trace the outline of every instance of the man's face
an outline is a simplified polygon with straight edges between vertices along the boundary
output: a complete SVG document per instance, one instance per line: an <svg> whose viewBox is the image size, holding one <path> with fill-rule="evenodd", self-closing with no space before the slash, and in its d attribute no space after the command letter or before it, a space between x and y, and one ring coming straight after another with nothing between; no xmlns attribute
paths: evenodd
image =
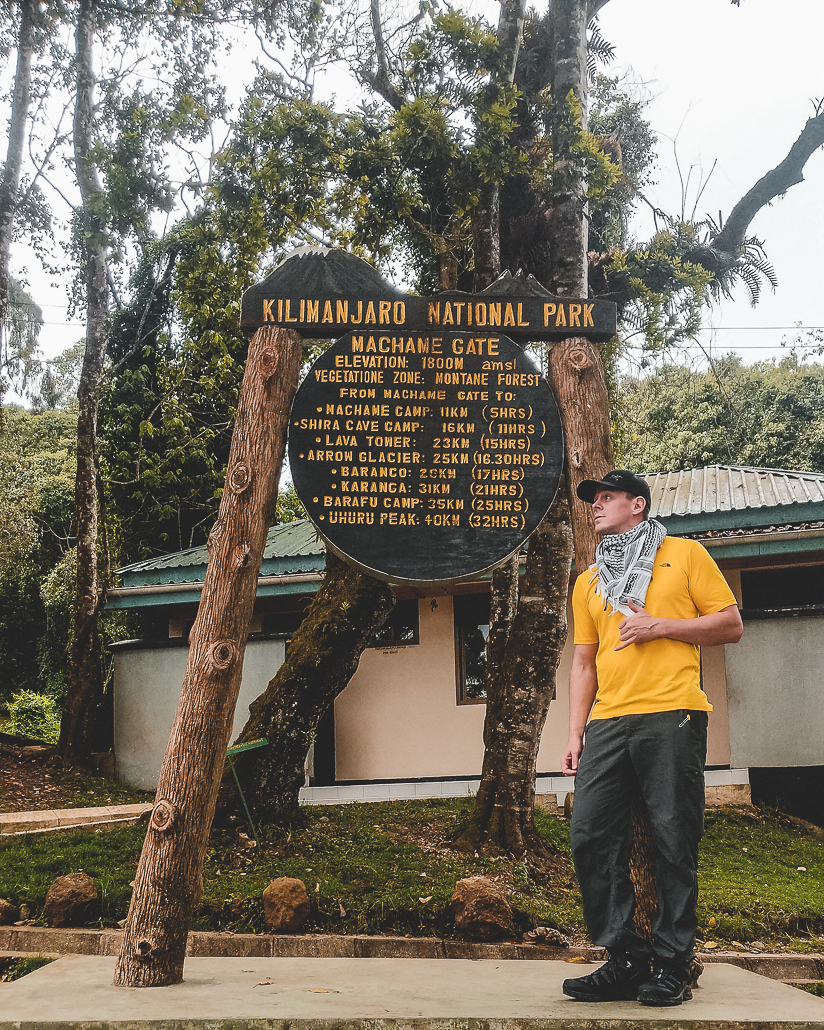
<svg viewBox="0 0 824 1030"><path fill-rule="evenodd" d="M600 489L596 492L592 505L595 531L601 535L625 533L642 521L645 507L644 499L618 490Z"/></svg>

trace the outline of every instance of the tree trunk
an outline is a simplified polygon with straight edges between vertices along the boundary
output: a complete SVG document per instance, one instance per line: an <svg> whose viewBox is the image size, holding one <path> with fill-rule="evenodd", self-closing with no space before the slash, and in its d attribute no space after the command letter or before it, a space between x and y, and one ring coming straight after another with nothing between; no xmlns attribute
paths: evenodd
<svg viewBox="0 0 824 1030"><path fill-rule="evenodd" d="M572 338L558 342L551 348L549 356L549 376L558 402L565 438L565 467L575 541L576 574L584 573L593 560L597 540L591 515L591 506L577 498L576 488L583 479L599 479L614 467L609 418L609 403L600 356L596 347L584 338Z"/></svg>
<svg viewBox="0 0 824 1030"><path fill-rule="evenodd" d="M576 103L580 110L579 129L586 129L587 104L586 27L589 15L586 0L553 0L554 42L552 91L553 101L553 168L555 191L552 230L553 291L562 296L588 296L586 180L581 167L570 149L575 136L569 131ZM550 376L558 401L565 435L566 479L574 528L576 573L582 575L593 560L596 541L590 506L577 498L576 487L584 479L598 479L614 466L609 420L609 401L600 356L596 347L584 338L571 338L554 345L550 354ZM633 820L634 841L631 868L636 890L636 925L641 933L649 934L657 903L654 876L654 846L646 807L641 800L635 808Z"/></svg>
<svg viewBox="0 0 824 1030"><path fill-rule="evenodd" d="M163 986L181 982L188 930L201 887L202 868L240 685L248 630L267 533L275 511L290 408L297 386L303 341L295 332L263 327L252 337L234 428L225 485L217 520L209 536L209 561L196 621L192 628L186 672L135 881L135 885L114 980L115 985L136 987Z"/></svg>
<svg viewBox="0 0 824 1030"><path fill-rule="evenodd" d="M294 638L290 642L285 661L263 694L250 705L250 717L237 739L238 743L266 737L270 746L248 754L238 763L238 773L246 796L257 818L283 824L295 823L299 818L298 796L304 781L304 761L319 721L356 671L361 655L393 611L395 600L390 586L356 570L327 549L325 578Z"/></svg>
<svg viewBox="0 0 824 1030"><path fill-rule="evenodd" d="M76 30L76 100L74 120L74 147L77 178L83 206L80 212L84 233L83 253L87 316L86 344L78 391L78 428L75 497L77 557L77 574L67 696L63 712L58 750L64 761L87 763L97 743L98 724L103 698L103 683L98 651L97 618L105 597L99 596L97 558L98 519L98 461L96 434L100 383L109 335L108 291L106 259L105 228L95 212L95 200L103 194L91 152L95 142L94 79L92 56L95 15L94 0L79 0Z"/></svg>
<svg viewBox="0 0 824 1030"><path fill-rule="evenodd" d="M8 304L9 259L13 234L22 161L25 130L30 103L31 66L34 47L34 31L38 0L20 0L20 24L16 70L13 93L6 161L0 188L0 335L4 330ZM0 336L0 366L2 366L2 336Z"/></svg>
<svg viewBox="0 0 824 1030"><path fill-rule="evenodd" d="M525 574L517 609L508 636L502 660L488 688L484 735L485 751L482 775L470 824L457 843L461 847L487 854L507 853L526 861L532 870L544 877L565 863L554 848L538 833L534 823L535 774L540 737L551 699L555 697L555 674L566 639L569 578L560 576L558 570L571 566L572 536L564 491L560 489L551 510L530 538Z"/></svg>
<svg viewBox="0 0 824 1030"><path fill-rule="evenodd" d="M471 213L474 254L474 289L477 293L489 285L501 274L500 251L500 188L498 183L486 182L481 184L478 203ZM524 0L501 0L497 38L497 60L490 78L490 90L497 91L500 86L511 86L513 82L522 38L526 4Z"/></svg>
<svg viewBox="0 0 824 1030"><path fill-rule="evenodd" d="M551 8L553 22L552 115L553 209L550 224L550 248L552 264L552 291L563 297L588 297L587 262L588 220L586 198L586 181L583 168L574 151L576 120L578 129L586 128L587 84L586 45L587 6L584 0L553 0ZM576 104L581 114L576 116Z"/></svg>
<svg viewBox="0 0 824 1030"><path fill-rule="evenodd" d="M473 284L475 292L480 292L500 275L500 198L498 185L494 183L483 183L480 189L478 205L472 210L471 218L474 253L474 271Z"/></svg>

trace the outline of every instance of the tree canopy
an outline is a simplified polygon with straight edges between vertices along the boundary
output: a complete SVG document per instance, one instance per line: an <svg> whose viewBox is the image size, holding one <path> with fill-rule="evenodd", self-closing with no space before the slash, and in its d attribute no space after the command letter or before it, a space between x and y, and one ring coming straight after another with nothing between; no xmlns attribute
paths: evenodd
<svg viewBox="0 0 824 1030"><path fill-rule="evenodd" d="M621 382L616 401L619 450L623 466L643 472L677 471L715 463L824 472L824 365L805 362L793 351L779 361L745 365L737 354L729 354L715 362L708 371L696 371L670 364L643 378L627 378Z"/></svg>

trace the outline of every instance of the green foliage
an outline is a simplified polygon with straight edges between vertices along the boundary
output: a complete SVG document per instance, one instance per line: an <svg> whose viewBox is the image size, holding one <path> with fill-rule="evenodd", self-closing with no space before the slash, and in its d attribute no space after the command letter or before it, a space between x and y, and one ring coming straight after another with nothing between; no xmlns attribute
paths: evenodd
<svg viewBox="0 0 824 1030"><path fill-rule="evenodd" d="M60 723L60 712L52 697L32 691L21 691L13 696L8 706L9 718L6 725L8 732L21 736L56 743L59 735Z"/></svg>
<svg viewBox="0 0 824 1030"><path fill-rule="evenodd" d="M14 408L4 411L4 430L0 435L0 662L4 670L0 691L0 700L6 700L14 690L42 689L40 671L41 649L47 630L47 613L40 594L41 582L61 560L68 543L73 515L75 461L74 457L76 417L70 413L49 411L34 415ZM47 683L45 687L59 697L62 692L59 686ZM61 650L58 662L64 661Z"/></svg>
<svg viewBox="0 0 824 1030"><path fill-rule="evenodd" d="M39 684L42 689L62 700L67 691L67 670L69 662L73 622L74 599L77 570L77 548L71 548L43 579L40 585L40 597L46 618L38 642L37 652L38 658Z"/></svg>
<svg viewBox="0 0 824 1030"><path fill-rule="evenodd" d="M28 974L51 963L54 959L41 955L35 955L16 959L10 963L5 976L6 982L12 982L19 979Z"/></svg>
<svg viewBox="0 0 824 1030"><path fill-rule="evenodd" d="M285 489L280 488L277 502L275 524L282 524L306 518L306 512L298 497L295 489L291 485Z"/></svg>
<svg viewBox="0 0 824 1030"><path fill-rule="evenodd" d="M791 985L820 998L824 998L824 981L818 981L814 982L801 984L795 983Z"/></svg>
<svg viewBox="0 0 824 1030"><path fill-rule="evenodd" d="M612 189L590 209L588 250L598 253L607 253L615 248L626 247L629 241L629 223L636 206L638 193L652 181L652 171L656 156L656 137L645 115L647 101L639 97L636 89L628 88L621 80L598 74L591 83L588 130L604 148L610 149L620 168L620 173Z"/></svg>
<svg viewBox="0 0 824 1030"><path fill-rule="evenodd" d="M777 362L762 362L746 367L737 355L729 355L715 362L707 372L695 372L679 366L666 365L646 377L623 380L616 400L619 453L622 465L645 472L679 470L711 464L738 464L747 466L798 469L824 472L824 365L802 362L794 352Z"/></svg>
<svg viewBox="0 0 824 1030"><path fill-rule="evenodd" d="M11 385L21 394L26 394L40 367L37 355L39 351L38 336L43 323L42 311L18 280L10 276L7 285L7 309L0 348L0 399Z"/></svg>

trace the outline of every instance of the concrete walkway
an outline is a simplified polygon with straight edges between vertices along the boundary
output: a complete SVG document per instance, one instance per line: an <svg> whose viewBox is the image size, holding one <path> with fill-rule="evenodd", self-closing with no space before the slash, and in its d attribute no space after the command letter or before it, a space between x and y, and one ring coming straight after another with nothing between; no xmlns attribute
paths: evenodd
<svg viewBox="0 0 824 1030"><path fill-rule="evenodd" d="M418 938L384 936L305 934L282 935L200 931L190 931L187 943L187 956L202 958L326 958L514 961L597 962L602 960L602 949L593 947L563 949L544 945L508 942L486 943L428 937ZM117 957L122 944L123 931L114 929L50 928L27 925L0 926L0 956L41 954L52 956L76 955ZM698 954L705 964L729 964L773 979L787 981L824 981L824 954L786 953L772 954L713 951Z"/></svg>
<svg viewBox="0 0 824 1030"><path fill-rule="evenodd" d="M32 811L22 812L0 813L0 836L32 834L70 830L85 830L108 829L120 826L137 824L142 816L151 811L153 803L132 804L97 807Z"/></svg>
<svg viewBox="0 0 824 1030"><path fill-rule="evenodd" d="M824 1000L730 965L716 964L707 968L693 1000L673 1009L657 1009L630 1002L597 1005L572 1002L561 993L562 979L587 973L596 966L558 962L521 962L376 959L367 963L356 959L247 958L235 959L193 958L186 960L184 984L163 988L116 988L111 985L115 959L72 955L0 988L0 1030L246 1030L534 1030L597 1030L703 1028L710 1030L824 1030Z"/></svg>

